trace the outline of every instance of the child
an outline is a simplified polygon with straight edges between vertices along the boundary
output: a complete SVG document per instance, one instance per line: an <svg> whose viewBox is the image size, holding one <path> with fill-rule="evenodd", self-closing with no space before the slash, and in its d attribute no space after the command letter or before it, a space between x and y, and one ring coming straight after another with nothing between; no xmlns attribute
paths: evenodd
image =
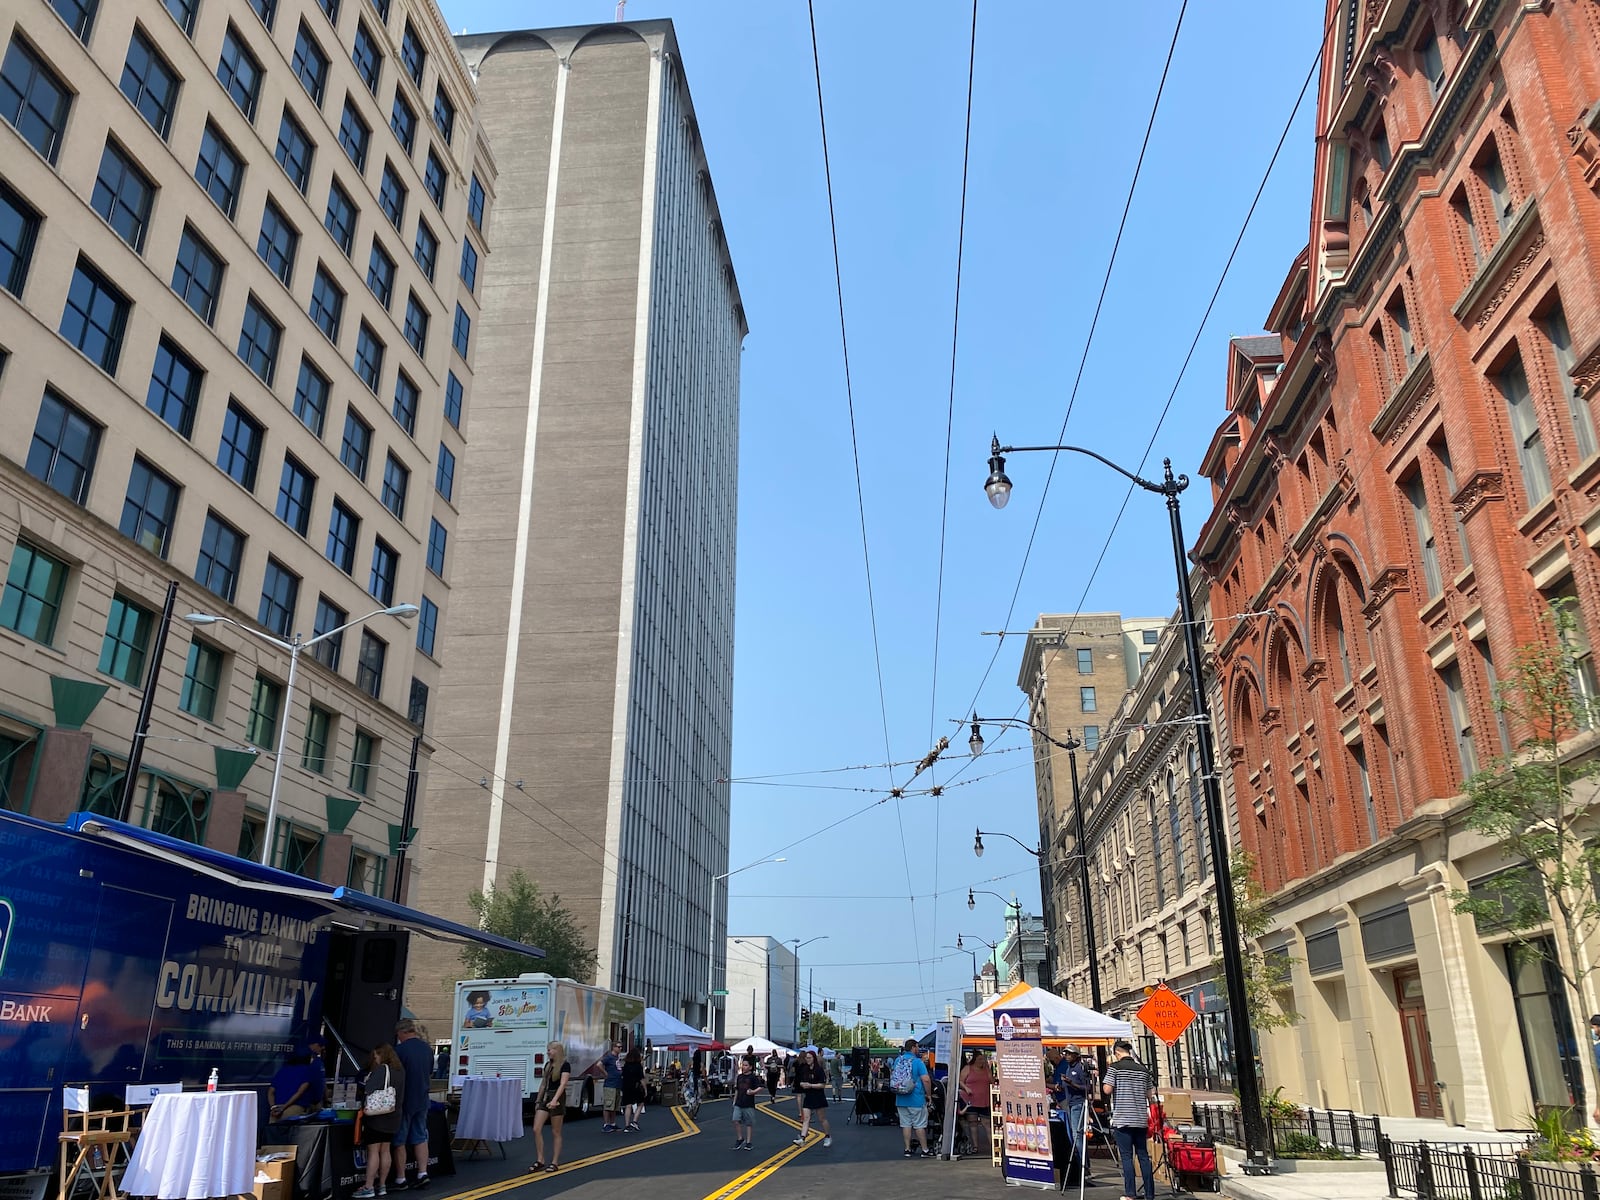
<svg viewBox="0 0 1600 1200"><path fill-rule="evenodd" d="M464 1019L462 1027L467 1029L478 1028L487 1028L493 1026L493 1017L488 1008L490 996L486 990L474 990L467 995L469 1010Z"/></svg>
<svg viewBox="0 0 1600 1200"><path fill-rule="evenodd" d="M756 1072L756 1061L754 1055L748 1054L742 1059L740 1071L734 1081L734 1106L732 1112L735 1136L734 1149L753 1150L754 1113L756 1104L755 1093L765 1089L764 1079Z"/></svg>

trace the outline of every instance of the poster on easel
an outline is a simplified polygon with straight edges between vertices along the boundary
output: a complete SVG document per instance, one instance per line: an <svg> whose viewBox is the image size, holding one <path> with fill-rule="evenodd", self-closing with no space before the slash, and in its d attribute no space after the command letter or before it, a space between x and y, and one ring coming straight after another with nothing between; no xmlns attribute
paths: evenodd
<svg viewBox="0 0 1600 1200"><path fill-rule="evenodd" d="M1053 1188L1054 1174L1049 1125L1050 1105L1044 1077L1044 1063L1040 1016L1038 1008L999 1009L995 1017L995 1069L1004 1121L1004 1174L1007 1185Z"/></svg>

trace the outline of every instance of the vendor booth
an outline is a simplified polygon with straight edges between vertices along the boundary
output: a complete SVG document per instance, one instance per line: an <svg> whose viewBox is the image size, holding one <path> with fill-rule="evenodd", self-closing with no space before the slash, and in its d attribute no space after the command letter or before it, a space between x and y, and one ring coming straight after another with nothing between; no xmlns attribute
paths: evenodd
<svg viewBox="0 0 1600 1200"><path fill-rule="evenodd" d="M682 1049L708 1048L715 1040L711 1035L695 1029L664 1011L650 1006L645 1011L645 1037L655 1048Z"/></svg>
<svg viewBox="0 0 1600 1200"><path fill-rule="evenodd" d="M1120 1037L1132 1041L1132 1028L1129 1022L1107 1016L1035 986L1019 983L968 1013L961 1021L962 1044L969 1048L974 1045L992 1048L994 1041L994 1015L997 1010L1016 1008L1036 1008L1040 1011L1042 1039L1046 1046L1073 1044L1081 1046L1109 1046Z"/></svg>

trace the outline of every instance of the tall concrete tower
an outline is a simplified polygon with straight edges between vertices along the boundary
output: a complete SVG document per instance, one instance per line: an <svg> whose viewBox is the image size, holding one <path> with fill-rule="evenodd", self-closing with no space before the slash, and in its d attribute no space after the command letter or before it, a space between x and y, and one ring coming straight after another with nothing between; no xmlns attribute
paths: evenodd
<svg viewBox="0 0 1600 1200"><path fill-rule="evenodd" d="M740 347L747 327L671 22L641 22L459 37L458 46L480 89L481 120L498 168L476 364L478 384L466 424L470 448L454 542L451 604L435 723L439 757L420 818L418 901L432 911L463 915L469 893L522 867L544 892L559 894L594 940L600 984L633 992L697 1025L705 1023L707 955L725 944L725 899L713 879L727 868ZM432 980L413 974L414 1008L428 1016L432 986L456 969L445 951Z"/></svg>

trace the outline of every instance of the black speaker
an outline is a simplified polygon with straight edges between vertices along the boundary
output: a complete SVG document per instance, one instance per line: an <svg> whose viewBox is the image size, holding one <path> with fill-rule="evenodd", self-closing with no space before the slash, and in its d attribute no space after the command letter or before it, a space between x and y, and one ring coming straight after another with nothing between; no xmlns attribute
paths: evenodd
<svg viewBox="0 0 1600 1200"><path fill-rule="evenodd" d="M854 1047L852 1051L852 1073L865 1079L870 1070L870 1054L868 1049L864 1047Z"/></svg>
<svg viewBox="0 0 1600 1200"><path fill-rule="evenodd" d="M410 934L403 931L333 932L330 944L326 993L324 999L324 1018L335 1038L343 1041L356 1061L356 1069L364 1069L372 1048L394 1041L396 1023L400 1017ZM347 1059L339 1065L338 1073L347 1073L352 1069Z"/></svg>

